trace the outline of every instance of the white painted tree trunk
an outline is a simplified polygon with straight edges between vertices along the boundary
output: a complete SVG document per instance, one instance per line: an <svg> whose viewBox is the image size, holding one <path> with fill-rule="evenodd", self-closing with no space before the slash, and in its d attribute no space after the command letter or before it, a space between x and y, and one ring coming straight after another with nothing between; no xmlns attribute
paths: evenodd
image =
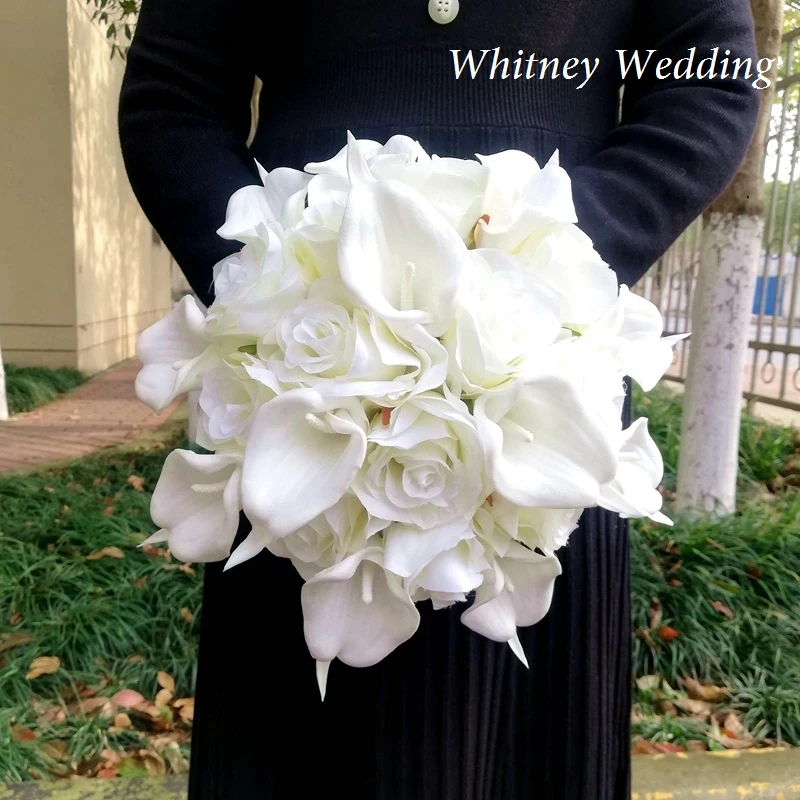
<svg viewBox="0 0 800 800"><path fill-rule="evenodd" d="M0 350L0 420L7 420L9 416L6 391L5 375L2 358L2 353Z"/></svg>
<svg viewBox="0 0 800 800"><path fill-rule="evenodd" d="M681 512L691 509L699 512L732 513L735 507L739 435L745 362L747 354L753 295L764 225L762 216L713 212L705 223L701 261L694 303L689 369L683 407L676 506Z"/></svg>

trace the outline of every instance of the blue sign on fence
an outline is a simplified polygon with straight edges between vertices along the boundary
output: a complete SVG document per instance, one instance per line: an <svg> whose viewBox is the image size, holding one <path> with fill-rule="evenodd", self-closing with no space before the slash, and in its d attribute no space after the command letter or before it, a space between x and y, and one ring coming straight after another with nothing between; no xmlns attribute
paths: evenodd
<svg viewBox="0 0 800 800"><path fill-rule="evenodd" d="M753 314L758 314L763 310L765 316L783 315L783 306L785 282L785 278L781 276L780 283L778 281L778 276L768 276L766 283L766 296L763 297L764 289L765 285L763 276L758 276L756 280L755 292L752 310Z"/></svg>

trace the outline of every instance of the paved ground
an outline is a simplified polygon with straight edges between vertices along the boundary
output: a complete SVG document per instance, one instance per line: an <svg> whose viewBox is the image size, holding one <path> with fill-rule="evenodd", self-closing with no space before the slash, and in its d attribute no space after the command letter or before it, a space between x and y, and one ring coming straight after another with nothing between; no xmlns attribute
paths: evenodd
<svg viewBox="0 0 800 800"><path fill-rule="evenodd" d="M633 760L633 790L630 800L770 800L800 800L800 749L786 750L776 749L750 752L727 751L722 753L675 756L636 756ZM173 776L168 778L65 781L54 783L39 782L5 786L0 783L0 800L186 800L186 776Z"/></svg>
<svg viewBox="0 0 800 800"><path fill-rule="evenodd" d="M141 362L132 359L94 377L86 383L49 404L33 411L12 417L9 421L0 423L0 472L29 468L82 456L107 446L125 443L135 440L163 425L180 404L177 400L160 414L156 414L137 399L134 393L134 381Z"/></svg>

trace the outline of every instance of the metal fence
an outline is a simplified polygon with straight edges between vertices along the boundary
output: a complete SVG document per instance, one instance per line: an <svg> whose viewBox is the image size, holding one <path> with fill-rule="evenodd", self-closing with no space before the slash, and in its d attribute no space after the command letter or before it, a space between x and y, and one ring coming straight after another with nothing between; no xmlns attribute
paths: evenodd
<svg viewBox="0 0 800 800"><path fill-rule="evenodd" d="M762 402L800 411L800 308L798 268L800 261L800 195L800 143L800 32L799 28L783 36L776 91L764 157L764 175L766 194L765 233L753 301L748 358L745 377L745 397L751 402ZM702 219L698 219L648 272L635 288L659 307L665 321L665 333L683 333L691 330L693 299L700 262ZM683 382L686 378L691 340L680 342L667 379Z"/></svg>

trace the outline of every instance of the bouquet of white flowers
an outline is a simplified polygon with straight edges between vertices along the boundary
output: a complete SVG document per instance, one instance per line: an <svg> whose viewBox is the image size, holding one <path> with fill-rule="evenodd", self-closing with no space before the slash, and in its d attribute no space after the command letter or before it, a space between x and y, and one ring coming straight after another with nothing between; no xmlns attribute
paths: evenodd
<svg viewBox="0 0 800 800"><path fill-rule="evenodd" d="M177 450L168 456L152 498L152 519L163 528L147 541L166 542L176 557L193 563L228 559L226 570L266 550L290 559L305 582L301 592L305 637L324 692L328 666L335 657L355 667L375 664L415 633L420 618L415 604L429 599L437 609L472 600L460 618L472 631L505 643L525 662L516 627L533 625L546 614L561 567L555 553L565 544L583 509L596 505L628 516L670 522L660 513L662 460L642 418L623 430L621 419L626 374L648 391L668 369L676 337L662 337L663 322L656 307L622 286L577 225L569 177L554 157L543 167L521 151L506 151L472 160L432 157L410 138L396 135L383 144L352 138L332 160L296 169L259 170L263 185L245 187L231 197L220 235L245 246L214 269L215 301L205 313L190 296L140 336L136 353L144 364L135 384L139 398L158 411L183 392L199 390L198 442L209 454ZM253 530L231 553L242 509Z"/></svg>

